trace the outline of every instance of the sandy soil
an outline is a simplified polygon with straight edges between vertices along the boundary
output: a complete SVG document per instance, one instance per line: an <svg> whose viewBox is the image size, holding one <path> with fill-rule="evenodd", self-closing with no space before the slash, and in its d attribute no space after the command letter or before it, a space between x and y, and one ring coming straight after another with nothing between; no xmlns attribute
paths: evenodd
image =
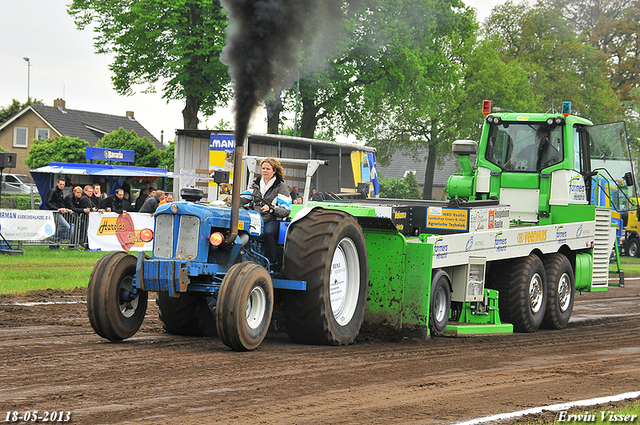
<svg viewBox="0 0 640 425"><path fill-rule="evenodd" d="M216 339L179 337L164 334L155 303L151 301L143 327L134 337L122 343L112 343L98 337L91 328L87 317L84 289L68 293L53 291L32 293L21 297L0 297L0 421L8 411L69 411L74 424L179 424L202 423L247 424L438 424L451 423L539 406L605 396L640 390L640 332L639 328L640 280L633 280L625 288L611 287L609 292L577 294L573 317L566 330L484 337L419 339L392 333L364 332L354 345L346 347L305 346L291 343L284 332L270 332L262 346L252 353L233 352ZM29 301L35 305L16 305Z"/></svg>

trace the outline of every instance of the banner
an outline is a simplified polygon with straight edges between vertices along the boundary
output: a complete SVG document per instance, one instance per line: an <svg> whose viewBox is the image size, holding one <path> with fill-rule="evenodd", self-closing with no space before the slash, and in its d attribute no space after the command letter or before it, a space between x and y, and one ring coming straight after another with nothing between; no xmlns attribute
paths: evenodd
<svg viewBox="0 0 640 425"><path fill-rule="evenodd" d="M44 240L55 234L55 223L52 211L28 210L4 209L0 211L0 233L7 240L31 241Z"/></svg>
<svg viewBox="0 0 640 425"><path fill-rule="evenodd" d="M140 238L140 231L144 229L149 229L154 230L154 219L150 214L142 213L128 213L119 215L116 213L99 213L93 212L89 214L88 237L89 249L99 249L103 251L152 251L152 242L144 243Z"/></svg>

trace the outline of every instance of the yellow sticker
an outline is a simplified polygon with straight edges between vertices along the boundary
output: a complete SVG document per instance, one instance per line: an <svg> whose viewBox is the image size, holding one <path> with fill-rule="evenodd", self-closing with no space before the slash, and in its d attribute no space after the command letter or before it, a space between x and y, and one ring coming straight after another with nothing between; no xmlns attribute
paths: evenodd
<svg viewBox="0 0 640 425"><path fill-rule="evenodd" d="M238 229L240 230L244 230L244 223L243 221L239 221L238 224Z"/></svg>

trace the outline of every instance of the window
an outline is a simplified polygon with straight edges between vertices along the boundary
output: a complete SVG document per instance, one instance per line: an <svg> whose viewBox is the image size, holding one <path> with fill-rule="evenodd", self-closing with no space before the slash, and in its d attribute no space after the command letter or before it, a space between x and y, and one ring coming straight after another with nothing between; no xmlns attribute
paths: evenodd
<svg viewBox="0 0 640 425"><path fill-rule="evenodd" d="M49 137L49 129L47 128L36 128L35 133L35 138L38 140L44 139L48 139Z"/></svg>
<svg viewBox="0 0 640 425"><path fill-rule="evenodd" d="M28 128L24 127L14 127L13 147L21 147L26 148L27 146L27 136Z"/></svg>

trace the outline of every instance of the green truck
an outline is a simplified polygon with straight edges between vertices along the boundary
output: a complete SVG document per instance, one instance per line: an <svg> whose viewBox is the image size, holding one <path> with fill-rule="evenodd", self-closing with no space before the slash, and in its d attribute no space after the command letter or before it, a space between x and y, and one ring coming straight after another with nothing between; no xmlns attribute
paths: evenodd
<svg viewBox="0 0 640 425"><path fill-rule="evenodd" d="M607 144L617 151L629 152L623 123L595 126L586 119L571 115L567 104L563 113L490 113L490 104L485 101L485 121L479 143L466 140L453 142L453 152L459 155L462 172L451 176L446 186L450 201L415 201L328 196L334 200L292 206L291 220L281 222L279 245L283 267L270 264L263 252L261 237L264 222L256 211L199 202L199 190L182 190L182 201L160 206L155 214L155 228L141 232L142 239L153 240L153 256L115 252L96 263L88 286L88 316L96 334L116 342L134 336L144 319L149 291L156 292L162 325L170 333L180 335L217 335L229 347L240 352L257 348L267 333L274 308L282 309L288 336L299 343L342 345L353 343L364 321L376 325L415 329L428 335L461 335L535 331L540 327L563 329L571 317L575 291L607 291L609 255L615 239L610 209L597 207L590 198L592 175L591 153ZM236 150L235 169L241 169L242 146ZM475 167L470 163L472 155L477 155ZM240 189L234 185L234 201Z"/></svg>

